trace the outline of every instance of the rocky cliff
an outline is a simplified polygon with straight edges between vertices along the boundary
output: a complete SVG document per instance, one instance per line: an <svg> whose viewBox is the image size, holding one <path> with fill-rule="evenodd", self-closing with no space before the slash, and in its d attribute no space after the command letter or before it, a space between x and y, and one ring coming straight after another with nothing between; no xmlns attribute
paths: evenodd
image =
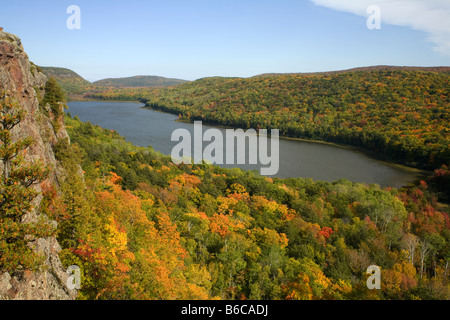
<svg viewBox="0 0 450 320"><path fill-rule="evenodd" d="M23 48L20 39L16 36L0 30L0 92L5 91L19 103L26 113L26 118L13 130L13 138L18 139L32 136L34 143L27 150L27 160L40 160L50 166L52 170L49 181L58 186L58 181L64 173L54 156L53 148L59 139L68 137L64 124L58 125L56 133L53 125L55 121L49 107L44 113L46 106L40 107L38 97L43 97L47 78L34 64L30 63L29 59ZM66 284L68 276L58 257L58 253L61 249L56 239L52 237L40 239L33 244L33 248L45 256L46 271L38 272L20 271L13 274L0 272L0 299L75 299L77 290L70 290ZM34 202L35 210L26 215L25 221L34 221L40 214L38 208L43 196L38 196ZM36 190L40 191L40 185L35 185ZM0 160L0 170L3 165Z"/></svg>

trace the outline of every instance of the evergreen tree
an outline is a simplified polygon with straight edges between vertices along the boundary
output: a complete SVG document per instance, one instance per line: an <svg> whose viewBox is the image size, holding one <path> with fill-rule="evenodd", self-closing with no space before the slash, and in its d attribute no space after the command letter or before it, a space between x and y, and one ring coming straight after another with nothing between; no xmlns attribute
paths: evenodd
<svg viewBox="0 0 450 320"><path fill-rule="evenodd" d="M51 77L50 77L47 82L45 88L45 95L43 101L44 106L47 102L49 104L54 115L56 119L57 118L62 115L62 111L61 108L60 103L65 101L64 93L55 78Z"/></svg>
<svg viewBox="0 0 450 320"><path fill-rule="evenodd" d="M27 163L24 159L24 152L32 143L32 139L26 138L13 142L11 132L23 119L25 114L10 98L2 94L0 101L0 159L3 165L3 169L0 176L0 269L11 272L18 269L27 270L36 270L43 259L29 246L30 242L39 238L49 236L52 232L50 225L41 217L34 223L23 222L24 216L32 210L32 202L38 194L31 186L45 179L49 171L39 163Z"/></svg>

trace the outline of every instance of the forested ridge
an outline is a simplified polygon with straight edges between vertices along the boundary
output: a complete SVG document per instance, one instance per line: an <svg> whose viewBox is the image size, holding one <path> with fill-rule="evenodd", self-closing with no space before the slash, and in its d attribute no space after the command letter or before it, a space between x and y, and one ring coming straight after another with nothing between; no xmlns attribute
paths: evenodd
<svg viewBox="0 0 450 320"><path fill-rule="evenodd" d="M186 80L178 79L168 78L157 76L132 76L134 77L114 78L110 78L96 81L92 84L99 86L108 87L162 87L172 86L186 82Z"/></svg>
<svg viewBox="0 0 450 320"><path fill-rule="evenodd" d="M86 94L90 98L127 100L133 99L145 102L149 107L177 114L183 119L194 120L203 120L210 123L243 128L278 128L282 136L329 141L359 147L384 156L389 160L415 167L433 170L444 164L449 164L450 154L450 138L448 125L450 118L449 100L450 94L449 73L417 70L371 70L365 71L350 71L338 73L277 75L260 76L251 78L206 78L173 87L150 91L146 90L110 90L105 92Z"/></svg>

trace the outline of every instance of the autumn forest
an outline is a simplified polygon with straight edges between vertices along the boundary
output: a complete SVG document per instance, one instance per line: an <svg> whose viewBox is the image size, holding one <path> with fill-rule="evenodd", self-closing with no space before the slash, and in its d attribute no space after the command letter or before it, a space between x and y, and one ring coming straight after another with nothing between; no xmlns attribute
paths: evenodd
<svg viewBox="0 0 450 320"><path fill-rule="evenodd" d="M166 88L92 88L84 95L85 99L145 101L147 107L177 114L184 120L200 119L210 123L243 128L278 128L283 136L329 141L370 150L391 161L427 170L430 177L400 189L361 184L342 179L331 183L299 178L282 179L265 177L238 169L225 169L210 165L174 165L170 158L151 149L133 146L115 132L82 122L76 117L64 116L71 143L61 140L54 151L69 173L60 195L49 184L44 191L44 211L59 222L58 239L63 248L61 258L65 265L81 265L83 279L79 299L308 299L449 299L450 226L448 202L449 179L449 72L406 70L366 70L332 74L266 75L250 78L207 78ZM382 290L369 290L366 285L368 265L378 265L382 271ZM82 168L85 179L80 178L78 163Z"/></svg>
<svg viewBox="0 0 450 320"><path fill-rule="evenodd" d="M58 186L45 180L46 174L34 166L26 167L21 156L13 161L11 155L20 155L32 141L28 139L13 145L9 133L25 116L14 112L15 102L2 99L1 155L3 162L11 163L11 170L2 174L2 210L8 213L0 225L2 235L0 268L12 271L20 265L35 270L40 268L40 259L26 245L23 235L30 233L37 237L55 235L62 249L58 256L64 266L77 265L81 270L81 288L76 299L153 299L178 300L203 299L302 300L368 299L445 300L449 298L450 257L449 182L449 73L436 71L386 70L367 70L330 74L266 75L250 78L208 78L164 88L126 88L89 86L82 99L124 100L145 102L147 107L177 114L185 121L200 119L210 123L243 128L279 128L282 136L328 141L372 151L388 160L429 171L429 177L399 189L356 183L342 179L331 183L296 177L285 179L267 177L237 168L226 169L204 163L192 165L172 163L171 158L148 148L134 146L114 131L100 128L61 111L59 102L71 94L60 80L49 78L43 96L39 97L40 108L52 117L55 130L63 123L71 139L59 139L53 150L66 173ZM27 189L38 180L41 184L43 199L39 209L45 216L57 222L58 228L52 231L43 225L32 230L23 230L17 220L30 210L31 200L38 195ZM372 264L382 269L382 290L372 290L367 287L367 269Z"/></svg>

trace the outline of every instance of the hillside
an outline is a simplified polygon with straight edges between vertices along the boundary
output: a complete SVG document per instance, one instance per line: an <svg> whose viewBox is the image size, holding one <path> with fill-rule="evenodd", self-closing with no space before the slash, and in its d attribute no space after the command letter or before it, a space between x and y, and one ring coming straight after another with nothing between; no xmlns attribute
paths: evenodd
<svg viewBox="0 0 450 320"><path fill-rule="evenodd" d="M450 157L450 137L449 133L450 113L450 73L447 73L448 68L438 68L446 72L436 72L416 70L363 70L326 74L299 74L246 78L206 78L183 84L171 89L163 89L140 93L140 100L146 102L149 107L173 113L189 120L202 120L212 123L241 128L278 128L283 136L327 141L350 145L374 151L390 160L421 168L436 169L442 164L448 164ZM118 92L102 95L106 98L111 98Z"/></svg>
<svg viewBox="0 0 450 320"><path fill-rule="evenodd" d="M42 71L48 78L52 77L56 79L66 95L67 98L72 99L82 99L90 94L114 92L115 90L120 89L138 90L140 92L145 89L152 88L168 87L187 82L187 81L179 79L174 79L156 76L138 76L123 78L110 78L101 80L91 83L72 70L66 68L52 67L44 67L33 65L36 69ZM134 99L134 97L124 96L116 98L122 100Z"/></svg>
<svg viewBox="0 0 450 320"><path fill-rule="evenodd" d="M445 66L431 67L400 66L378 65L379 66L357 67L349 69L330 71L319 72L297 73L266 73L254 76L255 77L267 77L271 76L292 75L329 75L342 73L362 71L368 72L366 71L419 71L432 72L445 73L450 74L450 67Z"/></svg>
<svg viewBox="0 0 450 320"><path fill-rule="evenodd" d="M40 66L41 69L44 74L48 77L54 77L57 79L67 79L71 78L78 79L85 82L86 83L90 83L75 72L71 70L66 68L52 67L44 67Z"/></svg>
<svg viewBox="0 0 450 320"><path fill-rule="evenodd" d="M57 80L59 84L67 95L69 96L82 94L89 90L93 87L91 83L70 69L54 67L39 67L42 71L48 78L53 77Z"/></svg>
<svg viewBox="0 0 450 320"><path fill-rule="evenodd" d="M186 80L168 78L157 76L132 76L134 77L114 78L110 78L96 81L92 84L105 87L128 88L134 88L157 87L168 87L187 82Z"/></svg>
<svg viewBox="0 0 450 320"><path fill-rule="evenodd" d="M450 153L449 123L450 119L450 78L449 67L435 67L431 68L378 66L325 73L307 74L269 74L246 78L215 77L203 78L171 88L148 89L116 88L99 92L88 92L84 96L91 99L118 100L138 100L146 103L148 107L176 114L187 120L201 120L214 124L243 128L279 128L281 136L326 141L354 146L374 152L388 160L419 168L433 170L444 164L449 165Z"/></svg>

